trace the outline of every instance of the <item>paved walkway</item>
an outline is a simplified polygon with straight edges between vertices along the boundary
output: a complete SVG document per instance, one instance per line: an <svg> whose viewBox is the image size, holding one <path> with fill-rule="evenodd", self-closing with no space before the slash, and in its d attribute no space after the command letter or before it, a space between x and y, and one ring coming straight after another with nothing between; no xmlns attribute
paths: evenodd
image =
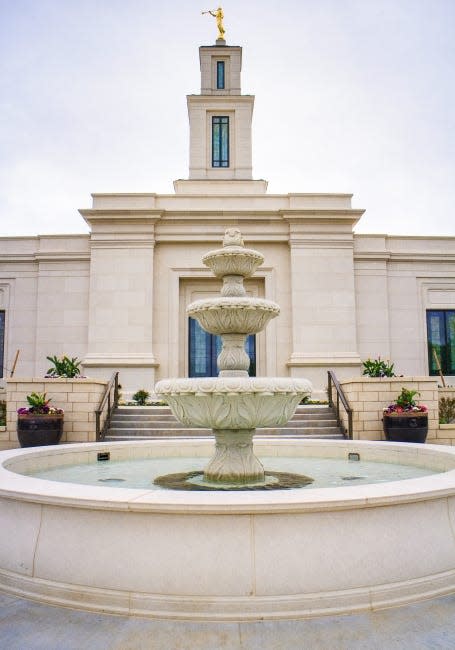
<svg viewBox="0 0 455 650"><path fill-rule="evenodd" d="M0 649L6 650L260 650L455 650L455 594L450 596L404 607L347 616L327 617L297 621L271 621L247 623L199 623L164 621L98 614L49 606L6 595L0 593Z"/></svg>

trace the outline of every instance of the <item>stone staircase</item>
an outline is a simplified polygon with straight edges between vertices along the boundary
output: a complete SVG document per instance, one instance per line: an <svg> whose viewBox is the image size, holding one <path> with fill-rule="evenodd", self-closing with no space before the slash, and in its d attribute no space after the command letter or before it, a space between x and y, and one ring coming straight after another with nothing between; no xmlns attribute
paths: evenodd
<svg viewBox="0 0 455 650"><path fill-rule="evenodd" d="M211 435L211 430L200 428L189 428L181 424L172 414L168 407L118 407L113 414L110 427L104 441L137 440L150 439L206 437ZM301 405L288 423L281 428L262 428L257 431L257 437L272 437L277 436L290 439L300 438L311 439L344 439L343 433L338 426L334 412L330 407L321 405Z"/></svg>

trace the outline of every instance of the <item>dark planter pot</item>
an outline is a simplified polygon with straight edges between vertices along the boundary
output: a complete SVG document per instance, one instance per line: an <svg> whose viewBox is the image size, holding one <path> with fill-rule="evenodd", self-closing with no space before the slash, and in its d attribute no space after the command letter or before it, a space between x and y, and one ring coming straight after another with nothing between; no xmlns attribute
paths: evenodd
<svg viewBox="0 0 455 650"><path fill-rule="evenodd" d="M49 415L18 415L17 426L17 433L19 442L21 447L31 447L58 444L63 434L63 424L64 418L63 414Z"/></svg>
<svg viewBox="0 0 455 650"><path fill-rule="evenodd" d="M428 413L415 413L403 414L398 415L390 415L384 414L383 419L383 429L387 440L395 442L401 442L424 443L426 439L428 431Z"/></svg>

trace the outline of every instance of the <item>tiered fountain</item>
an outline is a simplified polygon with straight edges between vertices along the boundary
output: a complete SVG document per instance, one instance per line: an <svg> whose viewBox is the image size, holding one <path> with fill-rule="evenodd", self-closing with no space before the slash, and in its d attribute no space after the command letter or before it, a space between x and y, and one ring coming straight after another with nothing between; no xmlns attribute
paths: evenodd
<svg viewBox="0 0 455 650"><path fill-rule="evenodd" d="M196 319L204 330L222 337L222 349L218 360L219 378L203 378L169 379L158 382L155 389L158 396L167 401L175 416L187 426L212 428L216 441L215 453L201 477L203 483L212 485L214 489L218 486L280 486L276 474L266 474L262 465L253 452L253 438L256 428L281 426L289 420L302 398L311 393L311 383L305 379L281 378L257 378L248 376L250 360L245 350L246 336L263 331L270 319L279 315L280 307L272 301L247 296L243 283L264 261L263 255L254 250L245 248L240 231L236 229L227 229L222 248L212 251L204 256L203 261L222 282L221 297L195 301L187 307L187 314Z"/></svg>

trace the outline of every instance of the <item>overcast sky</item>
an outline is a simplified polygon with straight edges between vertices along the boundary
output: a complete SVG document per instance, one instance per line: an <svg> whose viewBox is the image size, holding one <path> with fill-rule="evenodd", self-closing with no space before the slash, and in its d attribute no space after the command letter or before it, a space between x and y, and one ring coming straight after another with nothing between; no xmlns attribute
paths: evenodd
<svg viewBox="0 0 455 650"><path fill-rule="evenodd" d="M270 193L305 192L353 192L353 207L367 209L355 231L415 235L455 235L455 0L224 0L226 44L243 46L242 93L256 95L253 123L253 176L268 179ZM90 192L173 192L172 179L188 177L188 123L185 94L200 93L198 46L214 44L216 34L215 19L201 15L201 10L216 8L201 0L0 0L0 235L84 232L88 229L76 209L91 207Z"/></svg>

